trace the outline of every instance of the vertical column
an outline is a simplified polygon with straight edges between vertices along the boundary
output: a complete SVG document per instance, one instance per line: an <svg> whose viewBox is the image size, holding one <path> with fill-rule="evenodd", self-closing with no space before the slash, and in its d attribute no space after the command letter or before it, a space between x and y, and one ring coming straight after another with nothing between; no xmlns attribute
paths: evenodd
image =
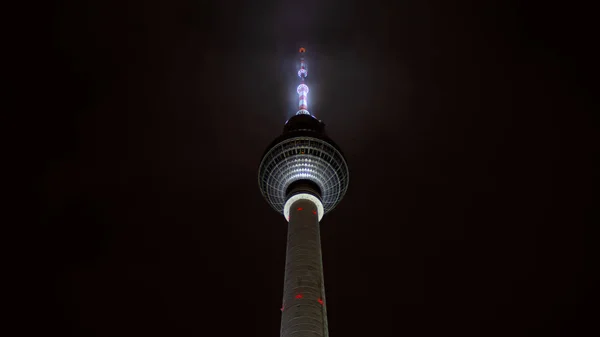
<svg viewBox="0 0 600 337"><path fill-rule="evenodd" d="M307 85L303 83L297 87L297 92L299 96L299 109L302 110L306 110L307 108L307 95L309 91L309 89Z"/></svg>
<svg viewBox="0 0 600 337"><path fill-rule="evenodd" d="M318 216L316 205L311 201L302 199L293 203L290 209L288 231L284 288L280 337L328 337L328 331L325 302L321 250Z"/></svg>

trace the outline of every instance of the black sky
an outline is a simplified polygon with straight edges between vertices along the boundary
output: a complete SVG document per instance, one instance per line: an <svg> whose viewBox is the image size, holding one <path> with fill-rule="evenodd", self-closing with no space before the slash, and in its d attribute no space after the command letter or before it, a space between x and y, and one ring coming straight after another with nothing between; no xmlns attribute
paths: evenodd
<svg viewBox="0 0 600 337"><path fill-rule="evenodd" d="M276 4L172 0L167 2L89 0L46 2L29 15L22 32L27 39L25 88L34 95L21 106L32 113L22 145L28 152L40 216L28 235L23 254L33 276L26 281L26 323L20 331L67 336L278 336L287 222L262 199L257 184L257 169L265 147L282 131L283 124L295 111L295 51L303 43L309 51L310 110L327 124L329 134L344 151L351 169L350 189L342 203L321 222L330 336L590 336L599 331L591 311L590 236L584 220L591 210L591 119L592 93L585 84L591 77L592 21L589 9L543 2L473 1L398 1L391 4L375 1L283 1Z"/></svg>

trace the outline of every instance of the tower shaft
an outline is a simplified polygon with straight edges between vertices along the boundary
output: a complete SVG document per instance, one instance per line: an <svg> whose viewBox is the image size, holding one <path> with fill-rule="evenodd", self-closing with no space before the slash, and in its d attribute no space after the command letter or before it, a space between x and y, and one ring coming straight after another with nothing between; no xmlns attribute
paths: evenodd
<svg viewBox="0 0 600 337"><path fill-rule="evenodd" d="M310 200L300 199L292 204L289 213L288 236L287 242L285 274L280 337L328 337L328 330L326 312L320 237L317 205Z"/></svg>

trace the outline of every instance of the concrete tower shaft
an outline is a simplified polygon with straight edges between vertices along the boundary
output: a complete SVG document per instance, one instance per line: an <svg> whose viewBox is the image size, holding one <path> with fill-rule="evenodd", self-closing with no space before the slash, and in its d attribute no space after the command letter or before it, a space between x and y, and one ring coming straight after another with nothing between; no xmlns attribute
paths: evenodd
<svg viewBox="0 0 600 337"><path fill-rule="evenodd" d="M280 337L328 337L328 332L320 239L318 213L318 205L307 199L301 199L292 203L289 213L288 234L286 256L286 263Z"/></svg>

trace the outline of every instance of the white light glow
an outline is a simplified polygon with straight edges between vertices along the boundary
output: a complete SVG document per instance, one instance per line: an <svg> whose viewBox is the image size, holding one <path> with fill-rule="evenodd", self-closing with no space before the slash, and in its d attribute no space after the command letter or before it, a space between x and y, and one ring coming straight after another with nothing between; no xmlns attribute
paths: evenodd
<svg viewBox="0 0 600 337"><path fill-rule="evenodd" d="M300 84L297 88L297 93L299 94L303 93L305 94L309 92L309 89L307 85L305 84Z"/></svg>
<svg viewBox="0 0 600 337"><path fill-rule="evenodd" d="M308 200L312 202L317 206L318 217L319 223L324 215L324 208L322 202L316 197L310 194L306 193L299 193L289 198L286 202L284 206L284 216L289 222L289 216L291 205L295 202L299 200Z"/></svg>

